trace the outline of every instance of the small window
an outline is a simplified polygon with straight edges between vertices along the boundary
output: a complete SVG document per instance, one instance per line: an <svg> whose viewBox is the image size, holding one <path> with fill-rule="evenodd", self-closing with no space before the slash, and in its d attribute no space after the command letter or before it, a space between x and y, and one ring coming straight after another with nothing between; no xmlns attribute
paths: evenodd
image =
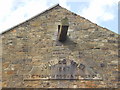
<svg viewBox="0 0 120 90"><path fill-rule="evenodd" d="M58 34L60 30L60 25L58 25Z"/></svg>

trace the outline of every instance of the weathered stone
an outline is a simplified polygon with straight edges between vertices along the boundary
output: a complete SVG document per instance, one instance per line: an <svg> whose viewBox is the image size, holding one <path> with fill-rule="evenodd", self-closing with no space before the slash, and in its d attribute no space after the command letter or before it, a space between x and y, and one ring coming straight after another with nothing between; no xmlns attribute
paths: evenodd
<svg viewBox="0 0 120 90"><path fill-rule="evenodd" d="M67 10L58 5L57 5L52 8L25 22L7 31L2 34L2 42L0 42L1 45L2 43L2 48L1 48L3 51L1 56L3 68L2 66L2 72L3 86L6 87L23 87L42 88L42 87L46 88L50 87L51 88L61 87L62 88L85 88L89 87L92 88L96 87L100 88L107 87L113 87L111 88L117 87L117 72L119 67L118 66L118 59L120 55L118 53L120 47L118 44L118 37L119 35L106 29L99 26L82 17ZM56 76L60 79L61 78L66 78L66 77L74 79L75 75L73 74L78 73L81 75L77 78L91 78L91 80L77 80L73 81L67 80L61 81L63 80L45 80L47 81L41 80L37 81L40 74L45 74L41 76L43 77L47 77L46 75L51 73L52 69L55 74L57 70L61 71L55 76L51 76L55 78ZM67 35L65 34L67 37L64 43L58 41L58 37L57 36L60 30L60 21L66 16L69 20L69 26L68 30ZM24 80L27 76L30 77L30 76L34 78L34 79L30 81L26 81ZM69 71L69 76L60 75L59 73L61 72L68 73ZM102 80L100 81L98 77L101 76ZM76 69L81 71L76 73ZM60 63L60 67L56 68L56 64L58 67ZM93 78L98 78L98 81ZM72 62L70 61L73 60Z"/></svg>

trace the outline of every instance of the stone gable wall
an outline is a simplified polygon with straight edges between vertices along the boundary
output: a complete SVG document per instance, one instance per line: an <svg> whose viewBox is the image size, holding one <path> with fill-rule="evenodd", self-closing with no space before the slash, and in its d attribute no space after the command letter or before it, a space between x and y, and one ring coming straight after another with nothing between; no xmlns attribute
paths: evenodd
<svg viewBox="0 0 120 90"><path fill-rule="evenodd" d="M117 83L118 73L118 57L120 57L118 54L118 35L112 32L93 23L88 20L69 11L65 9L60 6L57 6L52 9L47 11L36 17L18 26L3 34L2 35L2 48L3 50L2 55L3 69L2 67L3 82L2 86L5 87L46 87L50 88L57 87L75 87L82 88L93 87L97 88L108 87L118 87ZM39 66L44 64L48 65L48 61L49 62L53 61L53 64L59 60L64 59L64 58L68 60L73 60L76 62L81 63L85 63L85 65L90 67L98 71L99 74L103 77L103 81L90 81L84 80L74 81L72 82L68 80L69 81L59 81L59 83L57 83L57 81L24 81L24 75L25 75L29 74L33 69L33 73L35 73L39 70ZM60 24L60 20L64 18L64 17L68 17L69 21L69 25L68 36L66 42L62 43L57 41L58 25Z"/></svg>

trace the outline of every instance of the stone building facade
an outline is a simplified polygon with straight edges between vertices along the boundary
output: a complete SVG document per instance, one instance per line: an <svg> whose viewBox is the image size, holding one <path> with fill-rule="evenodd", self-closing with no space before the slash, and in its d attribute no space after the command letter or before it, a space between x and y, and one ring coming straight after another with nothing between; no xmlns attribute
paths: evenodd
<svg viewBox="0 0 120 90"><path fill-rule="evenodd" d="M59 5L56 5L51 8L28 20L14 27L7 31L3 32L1 36L2 40L2 86L5 87L13 87L24 88L28 87L37 88L103 88L108 87L117 88L119 84L118 83L118 58L120 58L120 56L118 53L119 50L118 45L118 37L119 35L105 28L101 27L94 23L88 20L83 17L76 14L64 8ZM56 73L55 68L58 68L58 64L62 64L60 63L66 64L65 60L69 63L77 65L77 70L80 66L81 71L79 71L80 78L78 79L72 80L70 79L74 76L73 74L75 73L73 68L69 67L71 71L70 71L73 76L70 76L71 78L70 78L69 79L69 75L67 80L64 78L62 78L66 80L57 79L53 80L45 79L44 81L44 78L40 79L39 75L43 74L43 75ZM67 17L69 21L69 26L67 35L67 39L65 42L61 42L57 40L58 34L58 25L60 25L61 20L66 17ZM95 77L98 75L100 76L96 79L94 79L94 77L90 78L89 75L95 74ZM83 77L82 78L81 72L82 74L82 69L85 69ZM59 68L60 71L63 70L66 70L66 68L64 69L65 65L63 65L63 69ZM52 68L52 72L47 68ZM57 65L54 69L55 65ZM64 73L67 71L63 72Z"/></svg>

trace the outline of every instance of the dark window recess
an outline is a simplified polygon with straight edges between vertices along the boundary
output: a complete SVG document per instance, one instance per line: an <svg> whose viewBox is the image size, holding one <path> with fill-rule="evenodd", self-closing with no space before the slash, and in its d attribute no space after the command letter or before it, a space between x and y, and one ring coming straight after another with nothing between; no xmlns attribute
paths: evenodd
<svg viewBox="0 0 120 90"><path fill-rule="evenodd" d="M61 20L61 25L58 25L58 39L60 42L64 42L66 40L67 36L68 29L69 25L68 18L66 16L65 18Z"/></svg>
<svg viewBox="0 0 120 90"><path fill-rule="evenodd" d="M61 42L66 40L67 36L68 26L61 26L61 29L57 31L59 32L58 35L58 40L61 41Z"/></svg>
<svg viewBox="0 0 120 90"><path fill-rule="evenodd" d="M58 25L58 34L60 30L60 25Z"/></svg>

